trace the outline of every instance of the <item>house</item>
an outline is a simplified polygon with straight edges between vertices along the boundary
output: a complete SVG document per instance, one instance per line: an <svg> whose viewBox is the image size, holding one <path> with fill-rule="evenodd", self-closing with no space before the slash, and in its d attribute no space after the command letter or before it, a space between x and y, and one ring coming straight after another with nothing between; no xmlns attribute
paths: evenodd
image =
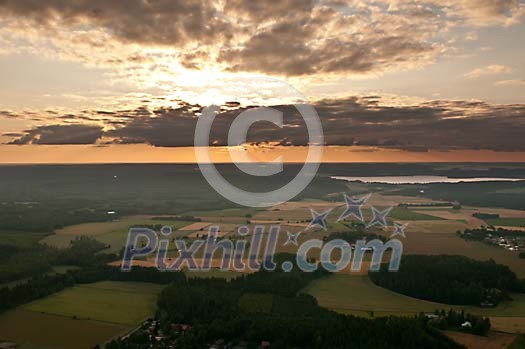
<svg viewBox="0 0 525 349"><path fill-rule="evenodd" d="M436 314L428 313L429 314L425 314L425 318L430 319L436 319L440 317L440 316Z"/></svg>
<svg viewBox="0 0 525 349"><path fill-rule="evenodd" d="M472 326L471 322L467 321L465 321L462 325L461 323L461 327L464 328L472 328Z"/></svg>

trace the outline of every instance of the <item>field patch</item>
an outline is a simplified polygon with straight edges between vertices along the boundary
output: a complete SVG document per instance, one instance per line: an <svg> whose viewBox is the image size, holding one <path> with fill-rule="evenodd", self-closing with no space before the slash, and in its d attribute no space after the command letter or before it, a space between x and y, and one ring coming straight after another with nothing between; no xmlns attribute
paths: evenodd
<svg viewBox="0 0 525 349"><path fill-rule="evenodd" d="M525 227L525 218L509 217L510 218L500 217L502 218L488 219L486 221L487 223L494 226L499 226L518 227Z"/></svg>
<svg viewBox="0 0 525 349"><path fill-rule="evenodd" d="M318 301L320 305L339 312L363 316L378 316L394 314L411 315L420 312L431 312L444 306L442 304L420 300L402 295L377 286L366 276L353 276L338 274L313 281L305 291L315 297Z"/></svg>
<svg viewBox="0 0 525 349"><path fill-rule="evenodd" d="M418 212L405 207L397 206L393 207L388 216L392 219L398 220L409 221L414 221L421 220L425 221L432 220L443 220L443 218L434 215L428 214L425 212Z"/></svg>
<svg viewBox="0 0 525 349"><path fill-rule="evenodd" d="M39 242L61 248L66 248L70 246L71 240L75 239L75 237L85 236L96 237L113 231L126 229L130 226L149 220L152 217L143 215L141 216L128 216L115 221L101 222L85 223L68 226L54 231L54 234L47 236Z"/></svg>
<svg viewBox="0 0 525 349"><path fill-rule="evenodd" d="M126 331L129 327L123 325L106 323L86 320L77 320L66 317L40 313L19 309L0 314L0 338L20 344L24 348L68 349L72 348L79 349L92 349L97 343L101 345L110 338Z"/></svg>
<svg viewBox="0 0 525 349"><path fill-rule="evenodd" d="M208 222L195 222L193 223L192 223L183 227L179 228L180 231L194 231L203 230L212 224Z"/></svg>
<svg viewBox="0 0 525 349"><path fill-rule="evenodd" d="M495 332L491 332L486 336L478 336L466 333L450 331L445 331L445 334L456 342L465 346L469 349L491 349L506 348L515 340L516 336L509 334Z"/></svg>
<svg viewBox="0 0 525 349"><path fill-rule="evenodd" d="M21 308L28 310L49 314L60 315L72 318L88 320L94 320L123 325L135 325L154 313L157 296L161 289L161 285L144 283L104 281L91 284L79 285L25 305Z"/></svg>
<svg viewBox="0 0 525 349"><path fill-rule="evenodd" d="M502 303L495 308L483 308L468 306L455 306L422 300L400 294L375 285L367 276L356 276L340 274L335 274L314 281L304 290L317 299L320 305L338 312L363 316L414 315L421 312L432 313L438 309L449 309L464 310L469 313L490 317L495 329L511 332L525 332L525 294L518 294L512 295L513 301Z"/></svg>
<svg viewBox="0 0 525 349"><path fill-rule="evenodd" d="M485 261L493 258L497 263L507 265L520 278L525 278L525 260L518 258L518 252L514 251L508 251L498 247L475 241L467 241L457 236L454 232L456 230L462 230L460 226L449 225L454 221L437 221L433 223L437 226L431 226L419 225L420 221L409 224L406 232L407 238L403 240L404 249L403 254L420 254L437 255L441 254L456 255L462 255L473 259ZM424 222L425 224L430 222Z"/></svg>
<svg viewBox="0 0 525 349"><path fill-rule="evenodd" d="M490 317L491 321L492 329L499 331L510 333L525 333L525 313L523 317L507 317L503 316L499 317ZM522 348L525 349L525 346Z"/></svg>
<svg viewBox="0 0 525 349"><path fill-rule="evenodd" d="M166 220L153 220L151 216L142 215L140 216L128 216L116 221L108 222L102 222L79 224L66 227L55 231L54 234L46 236L39 242L60 248L68 248L71 244L72 240L81 236L89 236L110 246L103 252L110 253L118 253L122 247L126 244L129 228L132 226L142 226L147 227L153 225L165 225L170 226L174 230L173 235L180 228L188 225L193 222Z"/></svg>

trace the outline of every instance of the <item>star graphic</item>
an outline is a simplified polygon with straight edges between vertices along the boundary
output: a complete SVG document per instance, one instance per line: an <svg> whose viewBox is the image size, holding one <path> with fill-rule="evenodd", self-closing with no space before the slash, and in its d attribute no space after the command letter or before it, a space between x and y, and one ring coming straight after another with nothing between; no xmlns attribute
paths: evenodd
<svg viewBox="0 0 525 349"><path fill-rule="evenodd" d="M407 224L403 224L396 222L394 222L395 230L391 236L389 237L392 238L398 235L406 239L405 230L408 225L408 222Z"/></svg>
<svg viewBox="0 0 525 349"><path fill-rule="evenodd" d="M388 225L386 219L388 215L392 208L393 207L390 207L382 211L380 211L374 207L371 208L373 215L373 217L371 221L367 224L367 228L368 228L378 223L383 227L387 227Z"/></svg>
<svg viewBox="0 0 525 349"><path fill-rule="evenodd" d="M326 219L328 215L332 210L333 209L329 209L321 213L316 212L314 209L310 208L311 213L312 217L312 220L308 226L307 229L314 228L312 227L318 226L324 229L325 231L327 228Z"/></svg>
<svg viewBox="0 0 525 349"><path fill-rule="evenodd" d="M343 193L346 205L346 209L340 216L337 221L341 221L351 216L354 216L362 222L364 221L362 213L362 207L367 201L370 198L371 194L365 196L355 200Z"/></svg>
<svg viewBox="0 0 525 349"><path fill-rule="evenodd" d="M289 244L294 244L292 245L298 246L298 242L297 240L301 232L293 233L291 233L287 231L287 241L285 242L283 246L285 246Z"/></svg>

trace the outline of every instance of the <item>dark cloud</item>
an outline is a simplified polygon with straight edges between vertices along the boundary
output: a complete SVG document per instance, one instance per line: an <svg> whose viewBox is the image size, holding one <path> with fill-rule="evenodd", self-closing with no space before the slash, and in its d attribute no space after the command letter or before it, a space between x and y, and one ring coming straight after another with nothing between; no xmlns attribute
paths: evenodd
<svg viewBox="0 0 525 349"><path fill-rule="evenodd" d="M366 35L362 32L320 39L318 44L312 44L318 40L317 33L323 30L324 23L309 20L302 24L290 22L282 23L253 36L240 48L222 49L218 59L219 63L227 63L230 71L255 71L273 74L302 75L321 73L341 73L346 72L363 74L374 71L381 71L394 66L412 62L424 61L435 50L432 45L415 40L413 35L407 32L404 36L398 34Z"/></svg>
<svg viewBox="0 0 525 349"><path fill-rule="evenodd" d="M208 1L202 0L76 0L69 1L57 0L38 1L27 0L1 0L0 8L4 13L32 20L40 25L51 26L57 23L62 26L68 26L81 25L87 23L107 29L116 37L125 42L155 45L160 44L180 47L189 42L207 43L223 37L229 37L229 29L225 22L216 15L216 10Z"/></svg>
<svg viewBox="0 0 525 349"><path fill-rule="evenodd" d="M44 144L51 145L74 144L94 144L103 134L103 130L101 126L83 125L78 124L74 125L59 125L41 126L31 130L29 130L21 137L11 142L11 144Z"/></svg>
<svg viewBox="0 0 525 349"><path fill-rule="evenodd" d="M433 101L411 106L388 106L379 95L338 99L323 100L314 104L322 122L326 144L346 146L356 145L379 146L421 151L429 149L488 149L500 151L525 151L525 140L522 136L525 130L525 105L495 105L473 101ZM85 125L44 126L30 130L23 136L11 135L18 137L12 144L88 144L97 142L103 136L117 143L147 143L155 146L176 147L193 145L195 126L202 109L199 105L185 104L178 108L165 107L145 111L143 107L135 111L116 112L112 115L108 115L105 124L110 130L103 132L101 127ZM283 112L285 127L281 128L267 122L259 122L251 126L247 136L247 142L255 144L305 145L309 142L304 122L297 110L293 105L276 105L271 107ZM228 144L228 133L232 122L242 112L252 107L242 108L237 103L229 102L223 108L214 121L210 137L210 145L223 146Z"/></svg>

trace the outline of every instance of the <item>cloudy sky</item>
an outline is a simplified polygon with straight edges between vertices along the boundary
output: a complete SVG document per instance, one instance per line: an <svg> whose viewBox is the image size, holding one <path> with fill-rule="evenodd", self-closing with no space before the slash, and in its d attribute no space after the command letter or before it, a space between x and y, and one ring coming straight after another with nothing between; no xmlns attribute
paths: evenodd
<svg viewBox="0 0 525 349"><path fill-rule="evenodd" d="M290 153L292 162L308 142L303 122L291 103L308 103L315 107L321 119L330 161L422 160L458 160L457 154L480 160L525 160L525 25L525 2L520 0L318 0L207 1L191 0L0 0L0 162L34 161L40 159L52 162L73 161L80 148L91 157L85 161L189 161L195 125L204 107L214 104L222 106L209 139L219 155L227 143L229 126L239 113L255 106L269 106L284 112L285 128L262 122L251 127L244 149L260 155L274 149Z"/></svg>

